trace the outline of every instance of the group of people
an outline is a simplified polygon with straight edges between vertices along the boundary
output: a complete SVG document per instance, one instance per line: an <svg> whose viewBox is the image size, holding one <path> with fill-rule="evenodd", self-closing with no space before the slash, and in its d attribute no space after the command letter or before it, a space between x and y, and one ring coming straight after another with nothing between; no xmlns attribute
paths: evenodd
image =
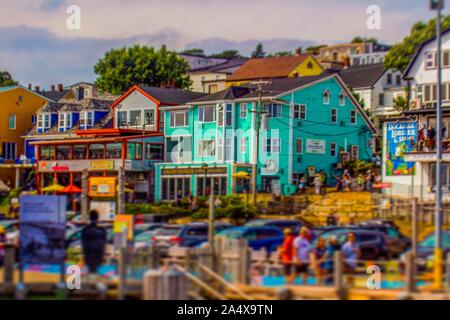
<svg viewBox="0 0 450 320"><path fill-rule="evenodd" d="M349 233L347 237L347 241L341 246L333 236L326 240L325 238L318 238L313 244L313 236L309 229L302 227L298 236L295 236L291 228L284 231L285 235L283 243L280 248L280 260L283 265L287 283L293 283L296 277L300 276L303 284L306 284L309 276L309 272L313 271L318 284L333 284L334 260L335 252L341 250L343 255L346 273L353 273L357 265L357 261L360 254L360 250L356 240L355 234Z"/></svg>

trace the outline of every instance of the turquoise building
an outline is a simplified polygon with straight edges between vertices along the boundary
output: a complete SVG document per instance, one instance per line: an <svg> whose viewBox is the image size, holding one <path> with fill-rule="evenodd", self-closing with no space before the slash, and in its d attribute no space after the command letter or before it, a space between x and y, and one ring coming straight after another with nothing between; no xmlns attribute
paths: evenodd
<svg viewBox="0 0 450 320"><path fill-rule="evenodd" d="M295 191L302 176L310 180L318 171L324 171L328 177L327 184L334 184L334 176L340 174L342 162L346 159L371 159L374 146L373 136L376 130L337 73L288 79L275 79L263 85L261 92L251 84L247 87L230 87L222 91L199 98L183 105L160 107L161 115L164 120L165 162L155 164L155 198L158 202L175 200L178 195L208 195L212 190L216 194L230 194L252 189L249 183L253 163L257 163L257 191L289 194ZM256 158L256 131L258 120L258 109L260 113L259 154Z"/></svg>

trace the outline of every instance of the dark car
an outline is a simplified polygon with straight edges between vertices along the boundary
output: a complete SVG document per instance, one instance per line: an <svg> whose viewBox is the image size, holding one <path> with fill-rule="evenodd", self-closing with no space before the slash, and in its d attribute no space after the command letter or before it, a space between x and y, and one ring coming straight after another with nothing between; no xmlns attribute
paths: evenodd
<svg viewBox="0 0 450 320"><path fill-rule="evenodd" d="M243 226L241 227L236 227L228 229L220 233L219 236L231 239L239 239L243 238L247 240L249 246L254 250L260 250L264 248L268 253L275 251L282 243L284 238L283 233L280 229L274 227L256 226Z"/></svg>
<svg viewBox="0 0 450 320"><path fill-rule="evenodd" d="M356 237L356 242L360 249L361 253L360 260L370 260L387 259L389 256L389 250L388 250L386 238L383 233L378 231L374 230L351 228L342 228L322 233L319 237L322 238L328 239L333 236L335 236L339 244L342 245L346 242L349 233L354 233Z"/></svg>
<svg viewBox="0 0 450 320"><path fill-rule="evenodd" d="M275 227L276 228L283 232L285 230L284 229L288 228L295 232L298 232L303 225L302 221L298 220L276 219L259 219L255 220L252 220L246 223L244 226L252 227L257 226Z"/></svg>
<svg viewBox="0 0 450 320"><path fill-rule="evenodd" d="M432 269L434 262L435 238L435 234L434 232L426 236L422 241L418 243L417 250L417 256L415 260L417 264L419 270L423 271ZM443 257L445 258L450 251L450 230L444 230L442 236L442 247ZM404 255L402 255L401 259L404 263ZM402 270L404 267L402 264Z"/></svg>

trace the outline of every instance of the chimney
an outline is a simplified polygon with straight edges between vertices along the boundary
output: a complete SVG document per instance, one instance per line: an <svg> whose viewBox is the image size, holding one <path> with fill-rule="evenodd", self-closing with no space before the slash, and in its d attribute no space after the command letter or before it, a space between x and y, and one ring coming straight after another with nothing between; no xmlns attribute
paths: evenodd
<svg viewBox="0 0 450 320"><path fill-rule="evenodd" d="M31 90L32 90L32 85L30 82L28 85L28 89Z"/></svg>
<svg viewBox="0 0 450 320"><path fill-rule="evenodd" d="M63 91L63 85L62 84L58 84L57 87L59 92Z"/></svg>
<svg viewBox="0 0 450 320"><path fill-rule="evenodd" d="M34 89L35 92L39 92L40 90L40 86L35 86Z"/></svg>
<svg viewBox="0 0 450 320"><path fill-rule="evenodd" d="M55 90L55 86L53 83L50 87L50 91L54 92Z"/></svg>
<svg viewBox="0 0 450 320"><path fill-rule="evenodd" d="M302 47L298 47L295 51L295 55L299 56L300 55L302 54L303 48Z"/></svg>

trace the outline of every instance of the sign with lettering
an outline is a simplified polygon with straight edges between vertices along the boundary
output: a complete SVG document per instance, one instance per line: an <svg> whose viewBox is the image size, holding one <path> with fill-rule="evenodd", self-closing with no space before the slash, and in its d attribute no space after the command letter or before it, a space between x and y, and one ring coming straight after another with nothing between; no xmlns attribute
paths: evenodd
<svg viewBox="0 0 450 320"><path fill-rule="evenodd" d="M393 122L386 124L386 147L385 151L386 171L386 176L398 176L415 174L414 169L414 162L407 162L405 159L405 154L414 150L417 140L417 122Z"/></svg>
<svg viewBox="0 0 450 320"><path fill-rule="evenodd" d="M223 174L227 174L227 168L225 167L209 167L205 169L206 168L197 167L199 168L168 168L162 169L161 174L165 176L168 175L198 175Z"/></svg>
<svg viewBox="0 0 450 320"><path fill-rule="evenodd" d="M88 193L90 197L115 197L116 195L116 178L114 177L90 177L89 180L89 188Z"/></svg>
<svg viewBox="0 0 450 320"><path fill-rule="evenodd" d="M90 169L93 170L101 170L99 171L108 170L114 170L114 160L91 160L90 165Z"/></svg>
<svg viewBox="0 0 450 320"><path fill-rule="evenodd" d="M306 153L315 154L325 154L326 152L326 141L324 140L311 139L307 139L306 142Z"/></svg>

